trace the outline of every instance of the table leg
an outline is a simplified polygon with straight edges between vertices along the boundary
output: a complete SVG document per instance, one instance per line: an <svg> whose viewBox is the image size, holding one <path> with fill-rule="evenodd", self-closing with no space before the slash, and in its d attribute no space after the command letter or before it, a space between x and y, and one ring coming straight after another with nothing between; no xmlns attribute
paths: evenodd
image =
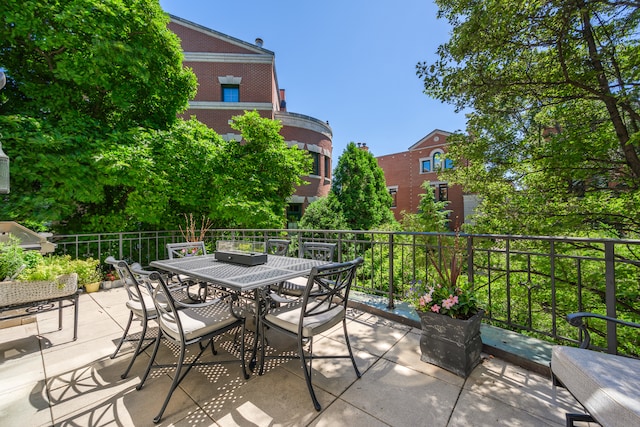
<svg viewBox="0 0 640 427"><path fill-rule="evenodd" d="M260 327L262 312L262 307L264 299L261 296L261 290L259 289L254 290L255 312L256 319L255 320L255 326L254 343L251 357L249 365L249 369L253 372L255 368L257 361L258 343L260 336L261 331Z"/></svg>

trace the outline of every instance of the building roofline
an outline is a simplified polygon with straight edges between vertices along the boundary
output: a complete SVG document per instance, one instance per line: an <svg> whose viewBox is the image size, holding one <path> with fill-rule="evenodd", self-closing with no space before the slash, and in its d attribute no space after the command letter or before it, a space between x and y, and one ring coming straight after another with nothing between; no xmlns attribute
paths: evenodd
<svg viewBox="0 0 640 427"><path fill-rule="evenodd" d="M446 136L448 136L452 134L452 132L450 132L438 129L434 129L434 130L430 132L408 148L408 152L414 149L424 141L432 136L437 133L442 134Z"/></svg>
<svg viewBox="0 0 640 427"><path fill-rule="evenodd" d="M274 119L279 120L285 126L296 127L311 130L323 134L330 139L332 138L332 129L328 123L313 117L307 115L291 112L277 111L274 115Z"/></svg>
<svg viewBox="0 0 640 427"><path fill-rule="evenodd" d="M275 56L274 52L256 45L239 39L204 26L168 13L170 21L186 26L198 31L206 33L212 36L226 40L231 43L254 51L260 53Z"/></svg>

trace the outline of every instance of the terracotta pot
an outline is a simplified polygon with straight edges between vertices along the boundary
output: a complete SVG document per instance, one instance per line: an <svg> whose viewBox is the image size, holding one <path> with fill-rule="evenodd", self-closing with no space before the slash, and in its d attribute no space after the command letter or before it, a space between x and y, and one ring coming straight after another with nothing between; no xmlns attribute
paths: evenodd
<svg viewBox="0 0 640 427"><path fill-rule="evenodd" d="M477 314L467 320L462 320L431 312L417 312L421 320L422 332L420 342L420 346L422 354L421 361L431 363L465 378L470 374L480 361L482 346L480 331L481 322L484 311L480 310Z"/></svg>

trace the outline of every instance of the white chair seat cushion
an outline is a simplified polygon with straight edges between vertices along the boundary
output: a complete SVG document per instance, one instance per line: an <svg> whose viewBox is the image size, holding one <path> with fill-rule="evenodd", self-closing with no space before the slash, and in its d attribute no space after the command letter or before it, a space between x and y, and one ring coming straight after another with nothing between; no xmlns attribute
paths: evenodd
<svg viewBox="0 0 640 427"><path fill-rule="evenodd" d="M145 293L142 293L142 297L145 305L148 317L154 317L157 313L152 297ZM143 315L142 305L140 301L134 300L127 300L126 306L137 315L139 316ZM168 304L163 302L162 306L166 309L168 308ZM164 298L161 295L160 298Z"/></svg>
<svg viewBox="0 0 640 427"><path fill-rule="evenodd" d="M554 374L560 381L598 422L604 426L623 427L635 425L640 427L640 360L589 350L564 346L553 346L551 365Z"/></svg>
<svg viewBox="0 0 640 427"><path fill-rule="evenodd" d="M141 316L145 315L143 310L141 302L136 300L129 300L125 303L129 310L133 311L136 315ZM156 315L156 311L154 303L152 298L147 295L143 295L144 304L146 309L146 315L151 317Z"/></svg>
<svg viewBox="0 0 640 427"><path fill-rule="evenodd" d="M185 336L185 340L188 340L209 334L232 324L238 320L230 311L228 303L217 301L204 307L180 309L177 313L181 322ZM176 341L180 340L178 328L172 314L165 313L160 318L163 331Z"/></svg>
<svg viewBox="0 0 640 427"><path fill-rule="evenodd" d="M283 282L282 287L282 293L289 295L296 296L302 296L303 293L308 283L308 277L299 276L301 277L296 277Z"/></svg>
<svg viewBox="0 0 640 427"><path fill-rule="evenodd" d="M303 337L310 337L326 331L342 321L344 309L343 305L338 305L324 313L309 317L305 317L302 331ZM265 320L279 327L295 334L298 332L298 325L300 321L301 311L301 303L293 303L272 310L265 315ZM310 302L308 307L313 306Z"/></svg>

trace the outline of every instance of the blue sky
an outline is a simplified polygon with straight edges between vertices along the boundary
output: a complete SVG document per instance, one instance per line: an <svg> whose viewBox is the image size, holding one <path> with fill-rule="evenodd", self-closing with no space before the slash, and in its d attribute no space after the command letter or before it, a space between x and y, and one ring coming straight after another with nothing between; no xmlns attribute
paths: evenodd
<svg viewBox="0 0 640 427"><path fill-rule="evenodd" d="M215 0L159 0L163 9L169 13L250 43L260 36L264 42L263 47L274 52L279 87L286 90L287 111L307 115L328 122L333 129L333 156L340 156L349 142L366 142L374 156L404 151L434 129L449 131L464 130L465 114L455 113L453 107L430 98L424 94L421 80L415 75L415 65L422 61L434 62L437 47L448 40L450 29L445 21L436 19L437 8L432 1L410 0L377 2L352 0L313 2L286 0L271 1L241 0L222 2Z"/></svg>

